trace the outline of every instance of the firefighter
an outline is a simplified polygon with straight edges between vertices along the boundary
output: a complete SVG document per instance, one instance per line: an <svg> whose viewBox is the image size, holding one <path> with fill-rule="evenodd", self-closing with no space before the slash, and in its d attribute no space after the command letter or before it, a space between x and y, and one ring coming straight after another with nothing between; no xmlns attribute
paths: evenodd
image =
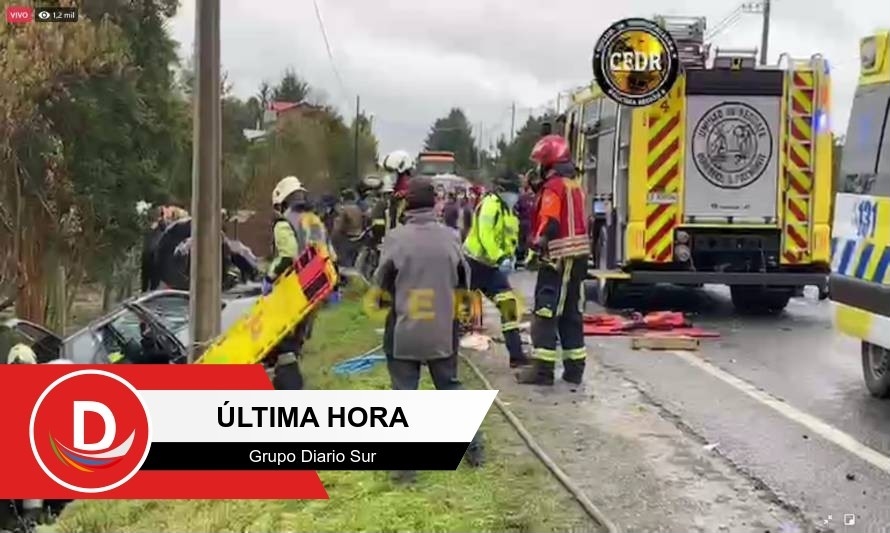
<svg viewBox="0 0 890 533"><path fill-rule="evenodd" d="M7 364L36 364L37 360L34 352L28 345L19 343L13 346L8 353L7 358Z"/></svg>
<svg viewBox="0 0 890 533"><path fill-rule="evenodd" d="M510 366L514 368L528 364L528 358L523 352L519 328L520 316L518 300L509 283L508 274L515 269L515 251L518 243L519 221L513 210L518 199L519 181L517 177L509 173L496 180L495 191L483 195L480 199L464 245L471 273L470 280L471 290L482 292L499 310L504 338L509 355Z"/></svg>
<svg viewBox="0 0 890 533"><path fill-rule="evenodd" d="M349 267L353 264L357 250L357 241L364 229L364 215L357 202L356 192L351 189L343 189L340 196L340 205L334 220L331 238L342 264Z"/></svg>
<svg viewBox="0 0 890 533"><path fill-rule="evenodd" d="M455 291L466 287L466 266L457 235L438 222L435 216L435 192L432 181L426 176L411 181L406 194L407 221L391 232L384 243L380 265L374 276L374 285L391 298L385 326L383 345L393 390L418 390L422 365L426 365L437 390L458 390L463 388L458 378L458 361L455 317ZM477 432L464 455L472 467L481 466L484 460L481 437ZM398 471L393 473L396 481L413 482L416 474L412 471Z"/></svg>
<svg viewBox="0 0 890 533"><path fill-rule="evenodd" d="M414 160L409 153L403 150L397 150L387 155L381 160L380 165L386 173L381 191L385 197L376 204L372 213L372 225L377 243L381 242L386 233L393 229L404 221L405 200L404 198L408 182L414 170L415 164Z"/></svg>
<svg viewBox="0 0 890 533"><path fill-rule="evenodd" d="M574 178L576 171L571 159L569 145L563 136L549 135L540 139L533 148L531 158L539 167L537 178L530 183L539 194L534 215L531 251L539 260L538 272L534 296L534 311L531 330L533 347L532 364L517 374L517 382L525 384L552 385L554 381L554 369L557 358L557 343L561 344L564 367L563 380L575 384L582 383L586 357L583 330L583 283L586 276L589 251L585 214L585 198L580 184Z"/></svg>
<svg viewBox="0 0 890 533"><path fill-rule="evenodd" d="M273 281L284 273L303 252L312 244L320 254L328 256L336 263L336 257L323 221L312 209L307 190L296 176L287 176L278 183L273 191L272 202L277 215L273 226L274 256L267 275L263 281L263 294L271 292ZM299 359L304 344L310 333L314 316L310 315L297 326L271 353L267 363L274 366L273 386L279 390L301 390L303 386L303 378L299 366Z"/></svg>

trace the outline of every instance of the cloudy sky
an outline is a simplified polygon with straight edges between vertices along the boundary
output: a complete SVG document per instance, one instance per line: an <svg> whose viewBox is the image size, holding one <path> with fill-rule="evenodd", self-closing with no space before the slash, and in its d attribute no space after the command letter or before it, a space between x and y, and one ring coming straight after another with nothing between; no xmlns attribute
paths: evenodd
<svg viewBox="0 0 890 533"><path fill-rule="evenodd" d="M531 114L553 104L559 91L590 82L592 48L601 31L615 20L630 16L675 15L708 17L709 26L713 27L742 4L737 0L385 0L316 0L332 48L333 62L329 59L313 0L223 0L222 5L222 60L238 96L251 96L263 80L275 81L285 69L292 66L346 115L352 115L358 93L363 108L372 115L382 151L400 148L418 150L433 120L457 105L465 110L486 145L510 131L511 105L515 101L517 127ZM890 26L890 10L876 8L886 0L773 0L770 50L771 62L783 51L802 58L821 52L832 64L834 112L831 126L838 132L844 131L858 69L858 39L878 28ZM727 48L754 47L759 44L761 16L749 13L714 39L714 45ZM190 55L194 39L194 1L185 0L170 28L181 45L181 56Z"/></svg>

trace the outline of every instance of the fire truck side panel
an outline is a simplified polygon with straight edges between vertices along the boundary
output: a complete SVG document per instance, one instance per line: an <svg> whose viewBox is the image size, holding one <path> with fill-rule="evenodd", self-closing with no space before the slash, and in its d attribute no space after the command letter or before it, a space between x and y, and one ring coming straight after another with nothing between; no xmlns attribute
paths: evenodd
<svg viewBox="0 0 890 533"><path fill-rule="evenodd" d="M688 100L685 165L686 181L684 222L730 224L738 223L761 224L777 224L777 197L780 151L781 97L783 92L782 71L691 71L686 95Z"/></svg>
<svg viewBox="0 0 890 533"><path fill-rule="evenodd" d="M642 108L633 110L631 115L632 119L631 128L628 194L628 221L625 236L625 262L643 261L646 256L645 241L646 229L647 185L646 179L647 171L647 159L639 154L648 154L648 108Z"/></svg>
<svg viewBox="0 0 890 533"><path fill-rule="evenodd" d="M811 261L820 264L830 264L831 258L831 232L832 208L834 192L833 181L834 158L833 137L830 125L831 107L831 96L830 91L831 83L830 74L827 61L823 68L817 74L817 82L819 89L815 105L817 115L815 136L816 160L812 219L813 227L812 234Z"/></svg>
<svg viewBox="0 0 890 533"><path fill-rule="evenodd" d="M683 173L682 156L684 149L685 76L678 80L667 97L645 109L644 137L645 150L637 153L644 154L645 168L639 178L646 190L643 218L645 226L644 249L644 261L648 263L670 263L673 259L674 231L682 219Z"/></svg>

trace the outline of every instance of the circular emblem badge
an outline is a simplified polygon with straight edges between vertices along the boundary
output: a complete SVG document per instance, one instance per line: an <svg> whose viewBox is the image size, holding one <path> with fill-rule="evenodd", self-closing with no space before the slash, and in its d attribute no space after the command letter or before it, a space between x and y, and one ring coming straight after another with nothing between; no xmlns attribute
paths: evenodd
<svg viewBox="0 0 890 533"><path fill-rule="evenodd" d="M692 138L692 154L694 163L700 174L708 181L717 187L725 189L740 189L748 186L757 181L767 168L772 158L773 150L773 138L767 121L758 110L748 104L737 102L725 102L710 108L700 119L694 128Z"/></svg>
<svg viewBox="0 0 890 533"><path fill-rule="evenodd" d="M148 455L151 441L151 427L146 407L136 389L121 377L102 370L81 370L64 375L48 386L37 400L31 415L29 433L31 448L35 458L44 473L60 485L73 491L96 494L119 487L137 474Z"/></svg>
<svg viewBox="0 0 890 533"><path fill-rule="evenodd" d="M605 94L620 104L633 107L649 106L667 95L677 78L679 70L679 62L676 44L668 32L652 21L639 18L629 18L617 22L607 28L596 43L593 56L593 70L596 81Z"/></svg>

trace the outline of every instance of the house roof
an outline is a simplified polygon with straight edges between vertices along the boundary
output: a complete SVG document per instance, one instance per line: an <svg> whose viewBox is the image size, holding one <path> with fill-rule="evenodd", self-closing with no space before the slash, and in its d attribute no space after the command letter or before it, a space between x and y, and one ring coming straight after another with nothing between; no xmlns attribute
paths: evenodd
<svg viewBox="0 0 890 533"><path fill-rule="evenodd" d="M276 112L281 112L303 106L305 102L294 102L274 101L269 104L269 110Z"/></svg>

